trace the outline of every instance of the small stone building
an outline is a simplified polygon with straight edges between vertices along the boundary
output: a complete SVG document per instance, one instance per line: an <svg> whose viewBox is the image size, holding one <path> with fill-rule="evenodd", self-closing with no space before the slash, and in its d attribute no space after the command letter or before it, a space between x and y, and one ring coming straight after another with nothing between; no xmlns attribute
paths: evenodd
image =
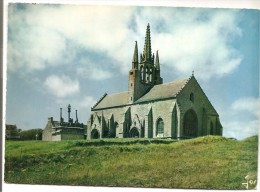
<svg viewBox="0 0 260 192"><path fill-rule="evenodd" d="M86 135L86 128L83 123L79 123L78 120L77 113L77 109L76 112L76 119L74 123L72 118L70 118L71 107L69 104L68 109L68 122L64 122L64 120L62 116L62 108L60 108L60 121L55 121L54 122L53 117L49 117L45 128L43 131L42 140L45 141L52 141L71 140L80 140L86 138L85 133Z"/></svg>
<svg viewBox="0 0 260 192"><path fill-rule="evenodd" d="M193 74L185 79L175 81L168 83L164 83L160 75L160 64L158 50L155 57L152 53L151 47L150 27L148 23L146 34L143 53L141 53L139 62L137 41L136 41L132 62L132 67L129 72L128 91L114 94L104 94L99 100L91 109L91 114L87 124L87 139L108 138L127 138L131 137L146 138L192 138L205 135L222 135L222 128L218 114L205 94Z"/></svg>

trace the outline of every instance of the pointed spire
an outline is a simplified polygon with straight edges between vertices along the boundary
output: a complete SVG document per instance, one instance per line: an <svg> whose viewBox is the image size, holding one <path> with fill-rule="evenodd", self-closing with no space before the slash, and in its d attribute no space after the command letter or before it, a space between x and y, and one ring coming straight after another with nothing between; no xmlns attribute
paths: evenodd
<svg viewBox="0 0 260 192"><path fill-rule="evenodd" d="M132 68L136 68L137 70L138 66L138 48L137 41L135 41L135 47L133 57L132 64L133 64Z"/></svg>
<svg viewBox="0 0 260 192"><path fill-rule="evenodd" d="M160 65L159 58L158 49L156 52L155 66L155 68L158 70L160 70Z"/></svg>
<svg viewBox="0 0 260 192"><path fill-rule="evenodd" d="M78 119L77 110L75 110L76 114L76 123L78 123Z"/></svg>
<svg viewBox="0 0 260 192"><path fill-rule="evenodd" d="M68 108L68 122L70 122L70 115L71 109L71 105L69 103Z"/></svg>
<svg viewBox="0 0 260 192"><path fill-rule="evenodd" d="M149 22L146 30L146 34L144 47L143 56L145 58L142 58L146 61L151 61L152 58L151 45L150 29Z"/></svg>

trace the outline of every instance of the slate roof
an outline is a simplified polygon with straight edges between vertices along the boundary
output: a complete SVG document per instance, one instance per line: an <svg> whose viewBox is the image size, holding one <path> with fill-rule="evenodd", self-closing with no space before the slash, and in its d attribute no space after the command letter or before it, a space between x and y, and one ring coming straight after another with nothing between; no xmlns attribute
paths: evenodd
<svg viewBox="0 0 260 192"><path fill-rule="evenodd" d="M186 82L190 79L186 79L182 80L179 80L168 83L157 85L156 85L147 93L142 97L138 99L135 103L145 102L155 100L165 99L170 98L176 97L177 93L186 85Z"/></svg>
<svg viewBox="0 0 260 192"><path fill-rule="evenodd" d="M154 100L158 100L176 97L177 93L184 87L190 78L187 79L174 81L173 82L156 85L148 92L142 97L138 99L135 103L140 103ZM120 93L111 94L109 95L105 94L97 103L92 109L98 109L114 107L119 106L128 105L128 92L122 92Z"/></svg>
<svg viewBox="0 0 260 192"><path fill-rule="evenodd" d="M122 93L118 93L107 95L93 107L93 109L97 109L113 107L118 106L120 106L128 104L128 92L120 92Z"/></svg>

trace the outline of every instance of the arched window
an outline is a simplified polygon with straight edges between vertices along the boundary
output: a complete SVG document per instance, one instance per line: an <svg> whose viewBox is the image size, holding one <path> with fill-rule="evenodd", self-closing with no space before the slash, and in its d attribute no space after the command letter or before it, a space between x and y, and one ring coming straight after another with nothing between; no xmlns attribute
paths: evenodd
<svg viewBox="0 0 260 192"><path fill-rule="evenodd" d="M141 81L145 80L144 79L143 67L142 65L140 69L141 73L140 75L141 77Z"/></svg>
<svg viewBox="0 0 260 192"><path fill-rule="evenodd" d="M157 125L156 128L157 134L155 135L159 136L163 136L164 132L164 123L162 119L163 118L159 118L157 121Z"/></svg>
<svg viewBox="0 0 260 192"><path fill-rule="evenodd" d="M146 68L146 80L148 83L149 79L149 70L147 66Z"/></svg>
<svg viewBox="0 0 260 192"><path fill-rule="evenodd" d="M190 101L194 103L194 94L192 92L190 95Z"/></svg>
<svg viewBox="0 0 260 192"><path fill-rule="evenodd" d="M150 69L149 81L152 82L152 77L153 71L154 70Z"/></svg>

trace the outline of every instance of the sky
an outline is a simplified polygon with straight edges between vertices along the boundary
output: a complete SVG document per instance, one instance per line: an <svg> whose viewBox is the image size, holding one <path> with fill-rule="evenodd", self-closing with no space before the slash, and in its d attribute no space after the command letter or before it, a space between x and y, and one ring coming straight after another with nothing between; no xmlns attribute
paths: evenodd
<svg viewBox="0 0 260 192"><path fill-rule="evenodd" d="M127 91L128 87L128 75L131 65L135 42L138 42L139 55L142 52L147 24L149 23L151 30L152 52L155 53L158 49L161 66L161 75L165 82L188 78L194 69L194 74L207 96L219 114L223 129L223 136L241 139L258 134L259 118L259 11L251 9L231 9L189 8L125 6L32 4L13 3L8 6L7 69L6 124L15 124L22 129L45 128L48 117L54 117L55 120L59 120L59 110L63 107L63 117L67 121L67 107L70 103L72 107L71 117L75 119L75 112L77 108L79 122L87 123L90 113L90 109L103 94Z"/></svg>

